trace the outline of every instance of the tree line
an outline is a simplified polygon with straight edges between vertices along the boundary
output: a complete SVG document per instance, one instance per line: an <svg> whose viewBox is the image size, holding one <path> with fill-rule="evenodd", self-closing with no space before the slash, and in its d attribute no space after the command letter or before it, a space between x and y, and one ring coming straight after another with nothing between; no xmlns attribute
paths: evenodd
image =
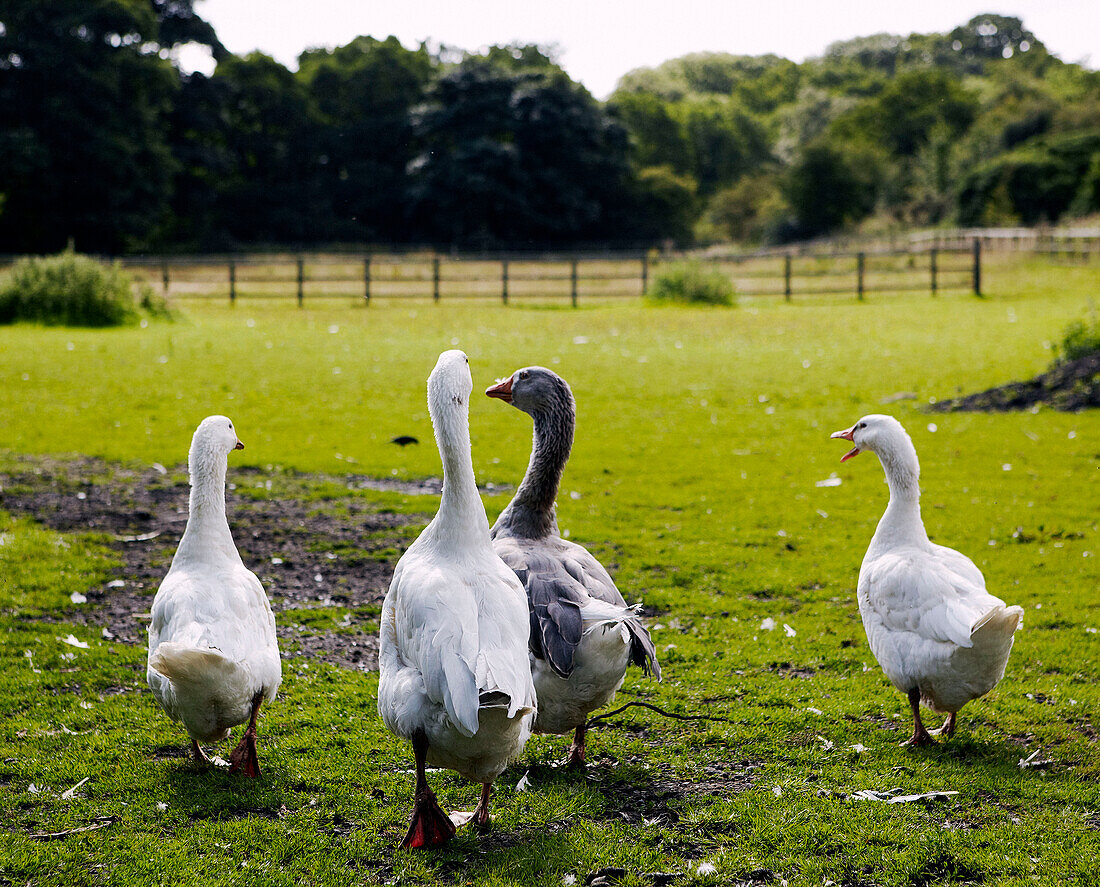
<svg viewBox="0 0 1100 887"><path fill-rule="evenodd" d="M598 102L539 46L495 46L477 53L361 36L341 47L306 50L293 72L265 54L231 55L188 0L6 0L0 18L0 252L51 252L70 242L85 251L226 250L259 246L340 244L438 244L468 249L535 248L712 241L781 242L861 226L1034 223L1100 211L1100 73L1056 59L1018 19L984 14L946 34L877 35L831 45L822 57L798 64L776 56L692 55L627 73L607 102ZM211 75L180 73L172 49L191 41L208 45L218 64Z"/></svg>

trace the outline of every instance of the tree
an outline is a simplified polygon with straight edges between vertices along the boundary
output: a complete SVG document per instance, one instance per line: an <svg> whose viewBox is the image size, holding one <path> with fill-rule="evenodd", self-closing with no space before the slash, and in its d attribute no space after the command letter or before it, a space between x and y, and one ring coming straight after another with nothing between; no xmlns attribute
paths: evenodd
<svg viewBox="0 0 1100 887"><path fill-rule="evenodd" d="M828 233L868 215L874 208L881 178L882 158L872 148L837 144L821 139L805 149L783 178L782 190L798 221L800 236L811 237Z"/></svg>
<svg viewBox="0 0 1100 887"><path fill-rule="evenodd" d="M404 205L407 167L417 152L411 117L413 108L423 101L437 64L424 46L407 51L394 36L382 41L364 35L337 49L312 49L300 55L298 77L305 86L318 115L319 174L333 211L336 239L387 241L403 240L407 235Z"/></svg>
<svg viewBox="0 0 1100 887"><path fill-rule="evenodd" d="M730 184L770 159L770 145L762 127L733 101L711 98L686 100L674 106L674 112L679 121L687 149L686 161L680 169L692 175L698 183L701 195L709 195L718 187Z"/></svg>
<svg viewBox="0 0 1100 887"><path fill-rule="evenodd" d="M173 143L182 168L176 191L177 238L203 248L228 248L247 243L306 243L331 235L332 209L319 182L321 165L316 115L304 86L288 69L268 56L255 52L245 57L231 56L220 63L210 79L195 73L184 86L173 121Z"/></svg>
<svg viewBox="0 0 1100 887"><path fill-rule="evenodd" d="M935 126L945 126L954 137L961 135L972 123L978 110L977 97L965 89L957 78L948 72L932 69L919 69L905 72L892 79L877 96L864 100L834 122L830 129L837 138L853 139L876 143L896 157L911 157L927 140Z"/></svg>
<svg viewBox="0 0 1100 887"><path fill-rule="evenodd" d="M191 4L181 0L170 5L141 0L89 3L78 0L5 0L0 37L0 191L7 195L6 211L0 219L0 237L8 250L55 251L71 240L81 249L111 252L151 244L165 227L173 163L162 132L177 85L177 75L167 58L167 41L173 39L171 24L162 39L158 14L177 19Z"/></svg>
<svg viewBox="0 0 1100 887"><path fill-rule="evenodd" d="M536 57L533 64L498 63L490 56L470 57L437 79L422 110L414 119L414 132L423 151L410 165L410 208L414 230L427 232L433 240L470 246L538 245L614 239L621 232L609 224L617 202L625 198L629 174L626 131L578 84L572 82L564 72Z"/></svg>

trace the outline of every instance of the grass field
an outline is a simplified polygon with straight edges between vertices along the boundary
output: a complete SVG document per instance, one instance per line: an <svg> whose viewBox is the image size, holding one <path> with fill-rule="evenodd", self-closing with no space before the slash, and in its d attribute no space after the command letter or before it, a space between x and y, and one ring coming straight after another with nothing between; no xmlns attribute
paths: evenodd
<svg viewBox="0 0 1100 887"><path fill-rule="evenodd" d="M785 882L790 885L1095 884L1100 853L1100 538L1100 417L1093 413L925 414L925 403L1035 374L1048 364L1050 343L1100 295L1097 267L1056 268L1024 259L990 261L984 299L956 295L743 302L734 309L649 308L632 299L572 308L392 301L354 308L348 301L182 303L177 321L111 331L0 327L0 472L26 475L29 464L88 457L180 475L194 425L211 412L231 416L247 449L231 456L229 480L255 499L295 496L320 516L356 509L428 519L438 498L333 484L345 474L412 480L439 474L425 402L425 379L441 349L466 350L477 389L525 364L546 364L570 381L578 401L578 434L559 500L559 525L608 564L628 600L644 600L666 673L660 686L632 671L619 697L729 720L691 725L629 712L592 731L587 779L551 766L565 754L561 737L536 737L499 782L492 832L462 834L442 853L395 852L412 797L411 752L383 729L374 707L377 676L298 656L286 662L283 691L259 725L264 777L250 784L187 763L184 731L161 714L144 685L144 647L108 639L71 598L121 575L118 550L105 535L53 531L22 516L0 518L0 884L568 884L612 866L620 883L720 884ZM840 464L845 447L827 436L867 413L887 411L906 423L921 457L924 519L933 538L972 556L993 592L1027 611L1004 681L987 697L962 709L958 736L929 750L899 749L910 725L905 700L890 687L869 652L853 597L859 562L887 500L880 467L871 455ZM478 482L516 484L530 452L530 419L497 401L475 397L470 416ZM478 788L446 772L431 777L446 808L471 809ZM851 797L861 790L956 793L933 801L891 804ZM314 619L339 625L342 607L319 603ZM422 443L401 450L388 442L401 433ZM509 497L486 496L491 520ZM54 839L32 837L95 826Z"/></svg>

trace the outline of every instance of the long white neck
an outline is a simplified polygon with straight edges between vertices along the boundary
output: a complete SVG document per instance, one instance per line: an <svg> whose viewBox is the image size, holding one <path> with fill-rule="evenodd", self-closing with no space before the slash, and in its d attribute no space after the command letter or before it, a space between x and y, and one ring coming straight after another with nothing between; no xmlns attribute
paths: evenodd
<svg viewBox="0 0 1100 887"><path fill-rule="evenodd" d="M193 446L189 455L190 492L188 521L176 555L177 559L213 561L227 558L237 563L241 562L227 522L225 503L225 485L227 464L225 456Z"/></svg>
<svg viewBox="0 0 1100 887"><path fill-rule="evenodd" d="M453 550L464 551L479 547L491 549L488 521L477 488L473 469L468 417L468 403L450 402L429 405L437 444L442 459L444 480L439 511L426 532L435 545Z"/></svg>
<svg viewBox="0 0 1100 887"><path fill-rule="evenodd" d="M907 435L892 439L877 452L884 470L890 494L888 506L876 529L871 545L871 550L906 544L917 545L927 544L929 540L921 518L920 506L919 467L916 451Z"/></svg>

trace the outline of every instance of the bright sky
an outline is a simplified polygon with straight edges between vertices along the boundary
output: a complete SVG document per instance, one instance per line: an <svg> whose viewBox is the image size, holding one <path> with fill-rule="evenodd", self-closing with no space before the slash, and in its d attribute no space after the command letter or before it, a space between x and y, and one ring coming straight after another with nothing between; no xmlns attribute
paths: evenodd
<svg viewBox="0 0 1100 887"><path fill-rule="evenodd" d="M822 54L830 42L877 33L945 32L983 12L1019 17L1056 56L1096 68L1100 51L1100 11L1095 0L1017 0L974 2L967 0L801 0L616 0L430 0L196 0L195 10L211 24L229 51L242 54L259 48L294 70L298 54L307 47L343 45L360 34L382 39L393 34L412 49L423 40L471 50L498 43L533 43L556 46L558 61L574 79L584 83L597 98L607 98L622 75L636 67L650 67L691 52L712 51L751 55L773 53L797 61ZM183 65L201 67L185 55Z"/></svg>

